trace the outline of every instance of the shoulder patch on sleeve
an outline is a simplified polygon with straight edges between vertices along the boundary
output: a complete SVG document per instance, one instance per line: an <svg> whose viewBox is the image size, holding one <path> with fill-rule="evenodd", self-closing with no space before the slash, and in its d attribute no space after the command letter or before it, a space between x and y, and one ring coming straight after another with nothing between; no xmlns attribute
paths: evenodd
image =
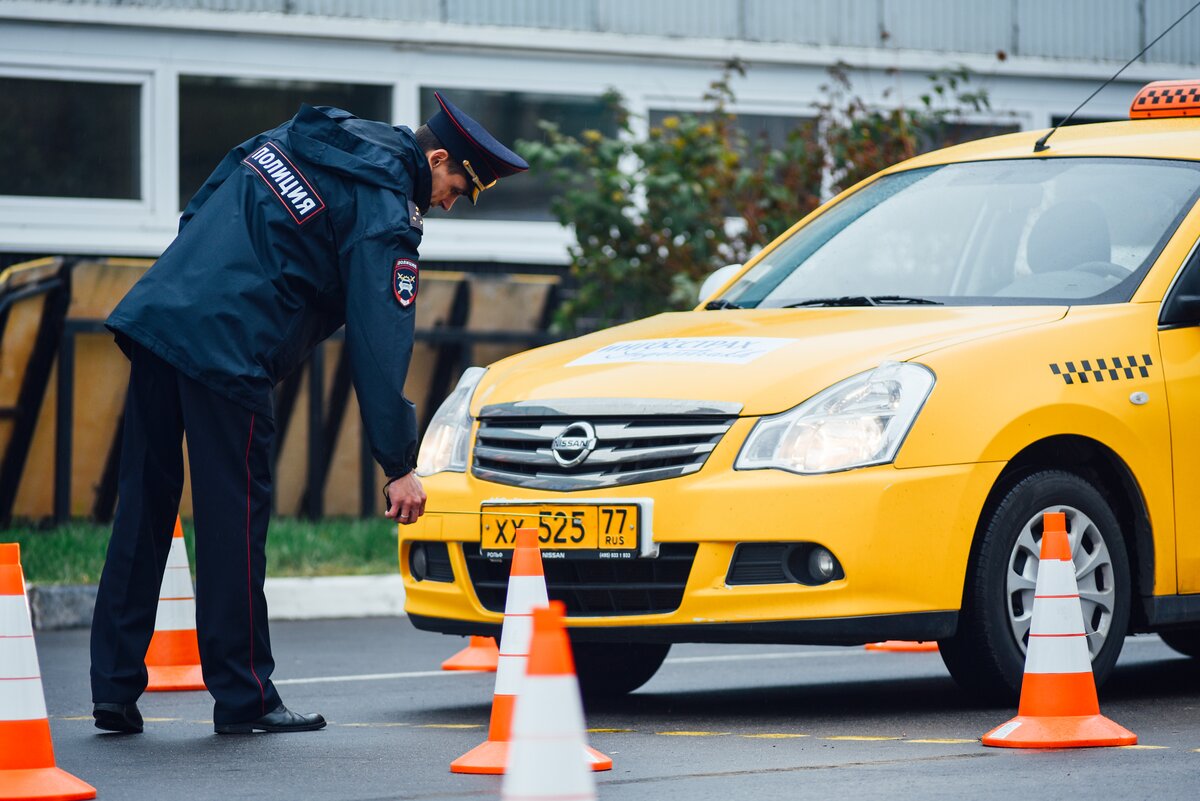
<svg viewBox="0 0 1200 801"><path fill-rule="evenodd" d="M302 225L321 213L327 207L313 185L292 162L286 153L276 143L268 141L245 158L242 163L258 174L297 224Z"/></svg>
<svg viewBox="0 0 1200 801"><path fill-rule="evenodd" d="M418 293L419 277L419 267L416 261L406 258L400 258L395 261L393 266L392 285L393 291L397 300L401 306L407 308L415 302Z"/></svg>

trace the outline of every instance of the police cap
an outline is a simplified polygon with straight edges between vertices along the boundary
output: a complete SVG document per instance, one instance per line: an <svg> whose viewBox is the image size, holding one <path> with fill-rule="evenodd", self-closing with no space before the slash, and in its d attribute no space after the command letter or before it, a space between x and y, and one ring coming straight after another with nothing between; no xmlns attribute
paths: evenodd
<svg viewBox="0 0 1200 801"><path fill-rule="evenodd" d="M485 128L436 92L434 95L441 109L425 123L442 143L451 156L462 164L472 184L469 195L473 206L482 191L492 186L500 179L528 169L527 162L492 136Z"/></svg>

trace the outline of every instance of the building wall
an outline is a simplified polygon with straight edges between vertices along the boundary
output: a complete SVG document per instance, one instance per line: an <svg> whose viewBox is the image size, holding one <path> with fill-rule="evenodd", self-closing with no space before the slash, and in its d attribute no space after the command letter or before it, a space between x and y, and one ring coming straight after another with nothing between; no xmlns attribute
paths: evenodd
<svg viewBox="0 0 1200 801"><path fill-rule="evenodd" d="M987 54L1002 50L1015 55L1071 59L1124 61L1192 5L1191 0L654 0L341 0L42 0L42 4L264 14L427 23L462 26L541 29L629 35L724 39L751 42L777 42L813 46ZM1198 64L1195 42L1200 35L1200 15L1183 22L1174 41L1147 54L1146 63Z"/></svg>
<svg viewBox="0 0 1200 801"><path fill-rule="evenodd" d="M747 77L736 81L737 109L746 114L804 116L821 97L831 65L849 64L856 91L882 106L920 95L932 69L967 66L990 95L994 113L971 121L1041 128L1070 111L1105 78L1192 4L1188 0L659 0L22 0L0 0L0 77L128 84L138 88L138 198L125 200L0 196L0 241L7 252L156 256L172 238L179 211L180 76L215 76L250 80L339 82L387 87L394 123L419 124L421 88L439 88L449 96L478 90L595 98L615 86L642 119L652 111L702 108L701 96L725 59L737 55L748 64ZM494 206L486 219L464 212L430 220L421 254L426 262L491 262L549 266L565 264L568 233L552 221L506 219ZM1086 107L1084 117L1124 117L1133 94L1145 81L1194 75L1200 60L1200 16L1197 12ZM88 170L66 151L53 169Z"/></svg>

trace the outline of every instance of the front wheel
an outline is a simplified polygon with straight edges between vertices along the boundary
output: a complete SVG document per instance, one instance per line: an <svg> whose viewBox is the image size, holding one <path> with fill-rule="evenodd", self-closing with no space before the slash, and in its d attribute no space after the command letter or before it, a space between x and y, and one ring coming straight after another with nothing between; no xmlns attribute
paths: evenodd
<svg viewBox="0 0 1200 801"><path fill-rule="evenodd" d="M581 693L584 698L597 699L618 697L633 692L652 678L664 661L670 648L670 644L644 643L577 642L573 640L571 644Z"/></svg>
<svg viewBox="0 0 1200 801"><path fill-rule="evenodd" d="M1128 628L1132 591L1128 556L1118 522L1108 502L1094 485L1077 474L1056 470L1037 471L1013 485L985 512L968 573L956 635L939 643L942 658L954 679L966 690L983 701L1012 704L1020 695L1039 562L1043 515L1047 512L1064 512L1096 685L1101 686L1114 666Z"/></svg>

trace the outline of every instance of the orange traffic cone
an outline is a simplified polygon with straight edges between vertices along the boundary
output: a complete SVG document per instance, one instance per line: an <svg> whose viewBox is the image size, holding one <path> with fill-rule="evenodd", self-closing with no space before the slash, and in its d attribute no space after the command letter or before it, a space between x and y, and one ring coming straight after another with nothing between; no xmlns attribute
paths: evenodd
<svg viewBox="0 0 1200 801"><path fill-rule="evenodd" d="M495 638L479 636L471 636L467 646L446 660L441 665L441 670L452 670L493 672L497 671L499 652Z"/></svg>
<svg viewBox="0 0 1200 801"><path fill-rule="evenodd" d="M147 691L206 690L201 670L195 619L196 611L188 560L180 519L177 517L158 603L154 632L145 658L148 674Z"/></svg>
<svg viewBox="0 0 1200 801"><path fill-rule="evenodd" d="M883 642L869 643L864 646L866 650L894 652L929 652L938 651L937 641L914 641L888 640Z"/></svg>
<svg viewBox="0 0 1200 801"><path fill-rule="evenodd" d="M499 651L497 672L487 740L450 763L450 772L497 774L503 773L507 759L513 708L525 669L531 630L532 609L548 604L548 599L536 529L518 529L511 565Z"/></svg>
<svg viewBox="0 0 1200 801"><path fill-rule="evenodd" d="M516 541L511 565L501 637L495 687L487 740L451 763L450 770L455 773L500 774L504 772L508 757L513 708L524 677L532 628L532 613L534 608L547 606L548 599L536 528L516 530ZM594 771L611 769L612 760L598 752L588 751Z"/></svg>
<svg viewBox="0 0 1200 801"><path fill-rule="evenodd" d="M1045 513L1043 523L1043 533L1032 617L1018 716L982 736L983 745L1022 748L1054 748L1130 745L1137 743L1137 736L1100 714L1097 693L1093 675L1064 513Z"/></svg>
<svg viewBox="0 0 1200 801"><path fill-rule="evenodd" d="M512 743L500 797L506 801L560 800L595 801L596 793L588 759L582 702L568 638L563 623L564 605L555 600L546 608L534 609L533 629L525 680L516 702L512 726Z"/></svg>
<svg viewBox="0 0 1200 801"><path fill-rule="evenodd" d="M97 797L95 788L56 766L31 622L20 561L19 543L0 544L0 799L89 799Z"/></svg>

